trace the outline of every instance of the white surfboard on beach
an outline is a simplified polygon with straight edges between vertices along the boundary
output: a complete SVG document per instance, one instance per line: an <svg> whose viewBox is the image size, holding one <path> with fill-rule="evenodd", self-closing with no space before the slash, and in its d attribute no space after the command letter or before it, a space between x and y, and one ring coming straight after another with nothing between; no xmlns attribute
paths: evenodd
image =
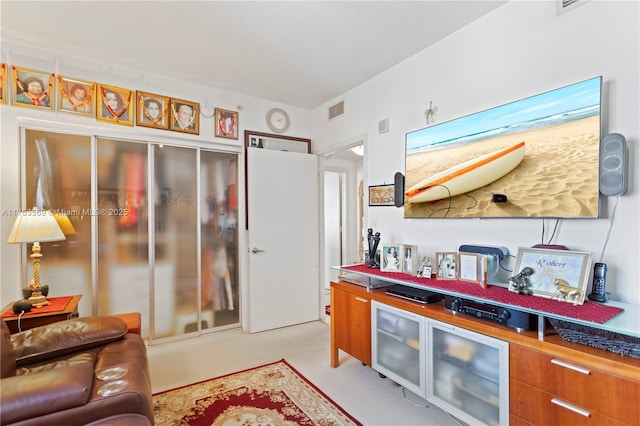
<svg viewBox="0 0 640 426"><path fill-rule="evenodd" d="M407 203L419 203L444 199L469 192L487 185L499 179L517 167L525 156L525 142L520 142L509 147L486 154L449 168L428 178L406 190L405 194L408 198Z"/></svg>

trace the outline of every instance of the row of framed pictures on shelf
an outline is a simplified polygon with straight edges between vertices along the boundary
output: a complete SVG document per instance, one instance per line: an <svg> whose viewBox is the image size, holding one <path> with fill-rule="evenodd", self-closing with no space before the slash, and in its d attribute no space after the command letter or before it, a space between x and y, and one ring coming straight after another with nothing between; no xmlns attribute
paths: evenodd
<svg viewBox="0 0 640 426"><path fill-rule="evenodd" d="M435 266L433 267L429 258L424 256L420 262L418 258L418 246L403 244L384 244L381 249L380 270L384 272L403 272L415 276L426 278L434 278L448 280L457 280L475 283L485 288L487 287L487 260L486 256L474 253L452 252L437 252Z"/></svg>
<svg viewBox="0 0 640 426"><path fill-rule="evenodd" d="M519 247L513 271L509 280L508 289L516 293L541 297L579 305L583 305L588 285L592 254L588 252L537 248ZM432 266L429 257L423 257L419 264L417 246L402 244L386 244L381 247L380 270L386 272L403 272L419 277L463 281L474 283L486 289L488 285L489 269L489 257L482 254L462 252L436 252L434 265ZM500 260L496 260L490 269L497 268Z"/></svg>
<svg viewBox="0 0 640 426"><path fill-rule="evenodd" d="M136 91L114 86L77 79L13 66L9 67L3 62L0 66L0 104L8 104L8 86L11 90L11 105L16 106L64 112L94 118L98 121L127 126L139 126L199 135L199 117L201 112L199 103L141 91ZM216 137L238 139L238 112L215 107L213 112Z"/></svg>

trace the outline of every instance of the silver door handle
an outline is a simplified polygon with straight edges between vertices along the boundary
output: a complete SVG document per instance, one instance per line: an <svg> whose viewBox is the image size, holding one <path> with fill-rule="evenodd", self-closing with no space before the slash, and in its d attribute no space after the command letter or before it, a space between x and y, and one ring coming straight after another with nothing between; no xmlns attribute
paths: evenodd
<svg viewBox="0 0 640 426"><path fill-rule="evenodd" d="M256 253L264 252L264 250L259 249L255 247L254 247L250 249L251 253L257 254Z"/></svg>

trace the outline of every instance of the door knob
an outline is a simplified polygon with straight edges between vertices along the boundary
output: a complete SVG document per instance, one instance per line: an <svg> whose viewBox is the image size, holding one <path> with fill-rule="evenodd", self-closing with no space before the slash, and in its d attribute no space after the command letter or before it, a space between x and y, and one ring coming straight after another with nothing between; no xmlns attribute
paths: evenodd
<svg viewBox="0 0 640 426"><path fill-rule="evenodd" d="M250 249L251 253L257 254L256 253L264 252L264 250L259 249L255 247L254 247Z"/></svg>

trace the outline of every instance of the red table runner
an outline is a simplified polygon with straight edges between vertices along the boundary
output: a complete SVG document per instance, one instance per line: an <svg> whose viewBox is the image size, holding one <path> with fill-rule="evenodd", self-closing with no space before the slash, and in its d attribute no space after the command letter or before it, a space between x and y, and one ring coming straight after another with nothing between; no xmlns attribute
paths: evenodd
<svg viewBox="0 0 640 426"><path fill-rule="evenodd" d="M542 312L600 324L604 323L624 311L623 309L585 300L584 304L575 306L571 303L563 302L536 296L527 296L518 294L499 286L489 286L485 289L476 284L468 282L455 280L443 280L427 278L422 278L399 272L385 272L360 264L340 268L349 271L360 272L381 277L407 282L427 287L436 291L439 289L486 300Z"/></svg>
<svg viewBox="0 0 640 426"><path fill-rule="evenodd" d="M68 303L72 300L73 296L63 296L65 297L47 298L50 304L39 308L33 308L30 312L23 314L23 318L33 315L45 313L50 313L54 312L63 311L67 307ZM2 318L18 317L18 314L15 314L11 308L9 308L2 314Z"/></svg>

